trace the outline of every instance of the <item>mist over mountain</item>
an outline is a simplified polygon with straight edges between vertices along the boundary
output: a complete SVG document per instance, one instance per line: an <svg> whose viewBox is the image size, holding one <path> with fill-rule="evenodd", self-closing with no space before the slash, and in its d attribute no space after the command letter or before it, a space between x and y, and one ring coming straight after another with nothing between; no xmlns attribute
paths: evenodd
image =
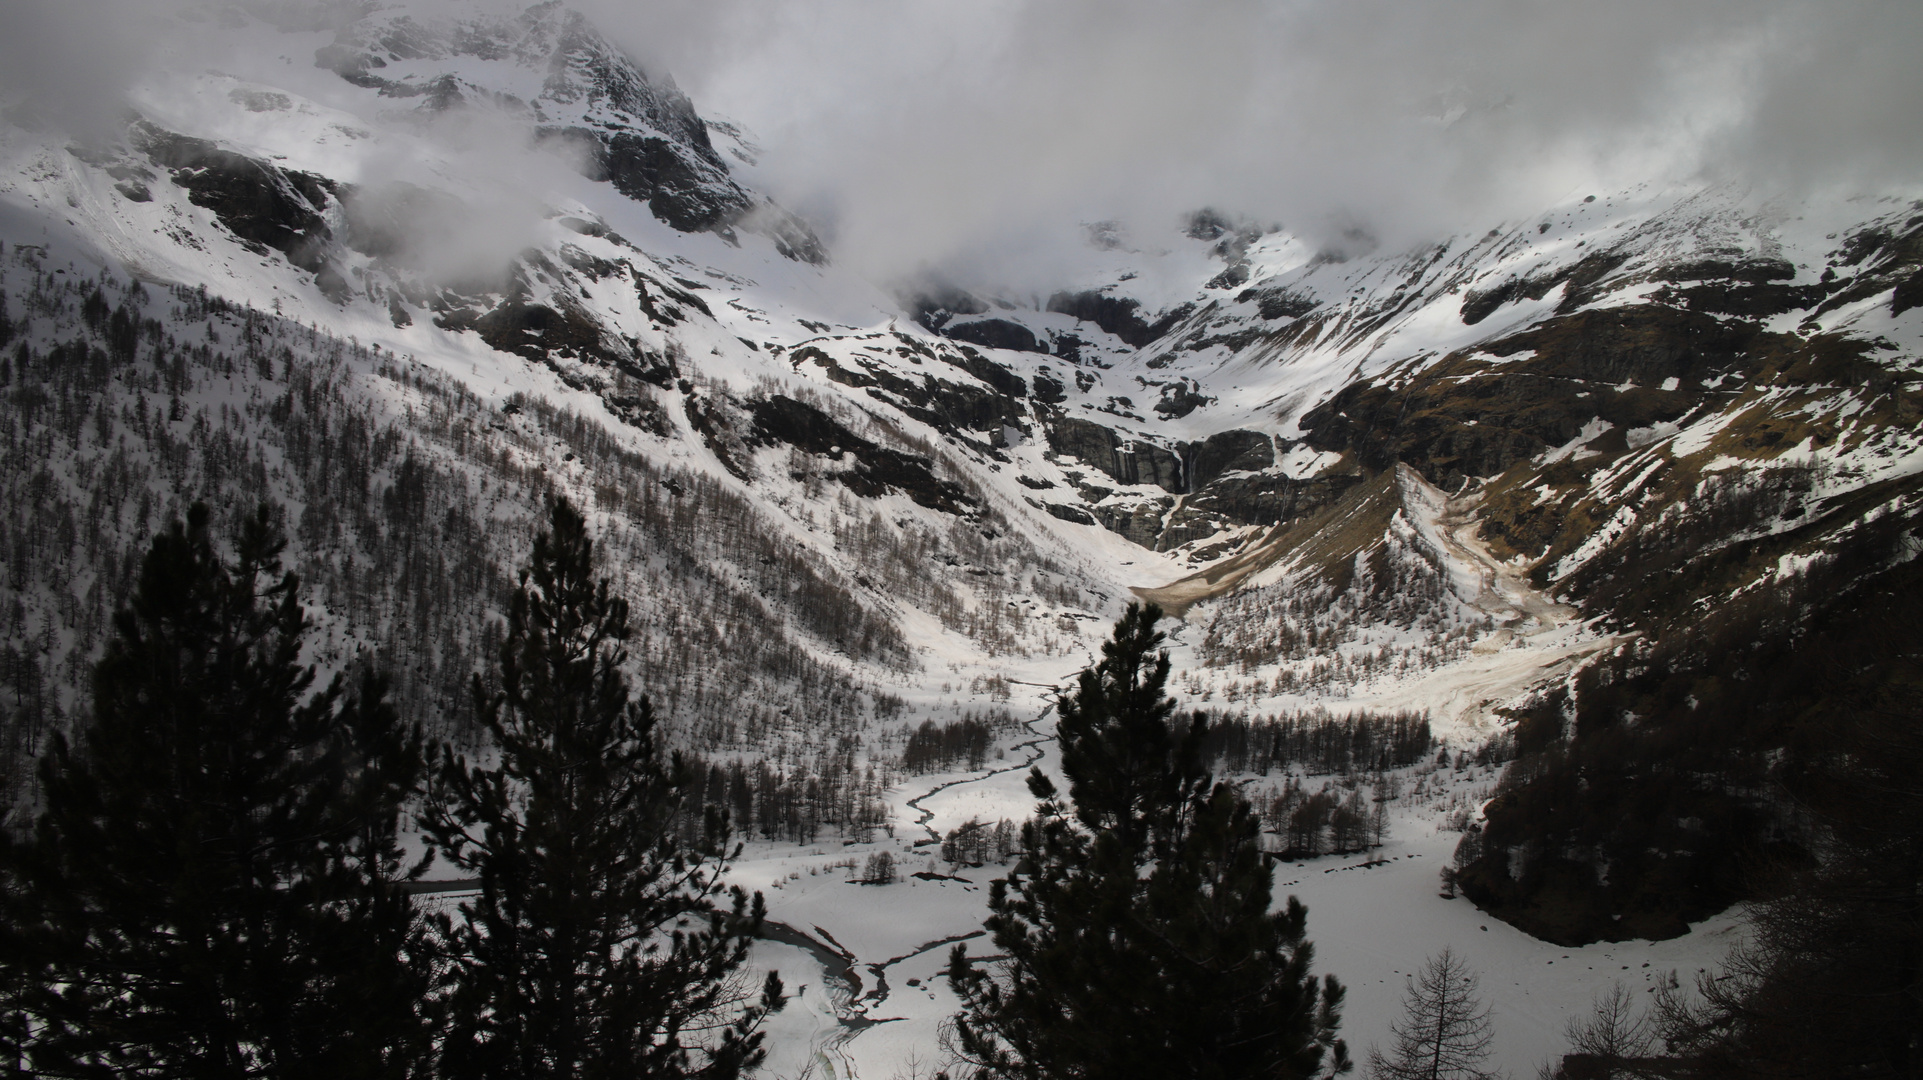
<svg viewBox="0 0 1923 1080"><path fill-rule="evenodd" d="M628 668L699 777L690 799L731 817L750 847L732 879L767 893L774 928L754 961L811 987L771 1022L772 1071L884 1076L930 1060L957 999L937 974L946 948L979 928L988 881L1018 859L1027 767L1058 768L1051 708L1133 599L1169 611L1175 699L1220 721L1208 759L1253 805L1281 895L1302 894L1319 957L1348 982L1353 1045L1384 1037L1408 970L1445 944L1492 973L1500 1062L1518 1071L1563 1050L1562 1026L1611 973L1655 993L1748 934L1742 905L1836 848L1831 776L1865 716L1908 715L1917 631L1905 612L1923 532L1923 74L1923 17L1905 3L1355 4L541 2L469 0L3 3L0 58L0 805L16 828L40 805L35 760L91 713L91 677L152 535L202 501L223 528L270 506L314 624L307 659L326 672L384 664L402 713L464 752L489 753L467 686L496 650L534 526L561 495L580 507L634 620Z"/></svg>
<svg viewBox="0 0 1923 1080"><path fill-rule="evenodd" d="M1909 105L1923 90L1906 55L1917 39L1913 11L1898 1L1549 5L1490 1L1448 6L1211 3L1196 5L1001 2L964 8L932 3L781 6L727 3L584 4L583 11L652 72L693 93L707 115L745 124L765 151L748 170L756 187L805 213L848 263L883 281L929 268L1044 289L1081 224L1116 219L1159 230L1176 214L1209 205L1325 240L1357 227L1396 247L1527 215L1563 197L1644 182L1730 181L1792 198L1827 190L1853 196L1914 178L1923 134ZM81 125L112 121L144 73L255 63L192 31L196 21L247 8L285 23L342 24L364 4L55 3L9 0L6 81ZM418 9L456 15L516 6L451 0ZM311 93L328 89L296 69Z"/></svg>
<svg viewBox="0 0 1923 1080"><path fill-rule="evenodd" d="M1189 5L1007 2L965 7L927 3L783 7L718 3L593 9L610 32L668 66L708 109L748 125L768 150L759 182L825 225L842 257L884 273L954 262L1012 276L1039 262L1044 277L1073 223L1117 219L1159 229L1178 208L1215 206L1321 239L1358 226L1396 247L1528 215L1563 197L1650 181L1725 180L1794 195L1836 186L1855 192L1916 175L1918 77L1903 57L1916 40L1915 15L1900 3L1721 3L1566 5L1497 2L1447 5L1209 3Z"/></svg>

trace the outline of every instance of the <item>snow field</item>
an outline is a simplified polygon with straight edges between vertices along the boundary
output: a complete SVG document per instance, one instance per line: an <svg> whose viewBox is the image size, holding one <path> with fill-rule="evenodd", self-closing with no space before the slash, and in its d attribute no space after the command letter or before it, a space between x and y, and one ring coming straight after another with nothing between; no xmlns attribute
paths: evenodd
<svg viewBox="0 0 1923 1080"><path fill-rule="evenodd" d="M1305 903L1318 974L1334 974L1348 989L1342 1032L1359 1061L1372 1043L1387 1043L1389 1024L1401 1016L1405 977L1446 946L1480 972L1482 995L1493 1006L1497 1037L1492 1064L1520 1077L1565 1050L1564 1026L1586 1014L1595 996L1619 980L1634 990L1650 990L1673 974L1685 987L1742 939L1741 911L1725 913L1668 942L1631 941L1565 948L1535 939L1477 910L1469 901L1439 896L1439 871L1448 864L1461 834L1443 828L1444 807L1465 797L1473 804L1488 797L1495 773L1472 766L1467 771L1436 770L1429 793L1393 801L1388 841L1379 850L1276 865L1275 906L1292 894ZM850 953L863 985L853 1000L827 992L832 976L816 956L788 946L758 945L754 961L760 970L778 966L791 992L808 987L771 1026L770 1076L793 1077L812 1061L817 1075L885 1080L942 1066L939 1029L960 1005L942 977L951 940L981 930L989 881L1007 873L1005 865L954 871L967 881L906 879L886 886L851 884L830 865L889 849L908 873L925 868L934 848L912 846L926 835L897 823L895 837L868 844L806 849L755 846L735 868L733 880L765 891L771 917ZM912 778L902 792L941 791L921 804L935 813L929 824L944 832L971 817L1024 819L1034 806L1022 783L1027 769L1013 769L958 784L953 773ZM972 955L994 953L984 936L967 941ZM1041 767L1053 770L1053 740L1042 746Z"/></svg>

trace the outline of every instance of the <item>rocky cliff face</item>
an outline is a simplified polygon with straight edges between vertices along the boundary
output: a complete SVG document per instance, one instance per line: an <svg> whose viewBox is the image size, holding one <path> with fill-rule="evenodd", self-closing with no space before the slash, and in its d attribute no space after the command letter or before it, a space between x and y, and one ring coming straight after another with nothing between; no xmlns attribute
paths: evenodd
<svg viewBox="0 0 1923 1080"><path fill-rule="evenodd" d="M626 197L646 204L660 220L681 231L755 229L776 237L785 256L820 263L826 254L804 223L736 184L692 102L664 75L651 76L578 12L550 0L513 17L419 18L402 10L377 10L342 26L332 42L315 51L315 62L354 84L428 114L475 109L525 123L536 143L568 158L590 179L606 182Z"/></svg>

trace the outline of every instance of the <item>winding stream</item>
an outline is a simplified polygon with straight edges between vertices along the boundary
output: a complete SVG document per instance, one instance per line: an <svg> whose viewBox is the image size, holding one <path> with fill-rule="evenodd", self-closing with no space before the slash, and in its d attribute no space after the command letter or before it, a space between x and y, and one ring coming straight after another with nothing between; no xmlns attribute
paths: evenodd
<svg viewBox="0 0 1923 1080"><path fill-rule="evenodd" d="M906 802L907 806L915 810L919 816L914 824L927 831L932 839L938 842L942 839L941 834L927 823L933 819L933 812L921 806L924 801L949 789L981 782L994 776L1031 767L1043 757L1042 744L1053 740L1054 736L1038 732L1035 726L1051 714L1055 706L1051 701L1037 715L1023 724L1034 738L1013 745L1010 749L1031 751L1030 756L1022 762L993 769L965 778L942 783Z"/></svg>
<svg viewBox="0 0 1923 1080"><path fill-rule="evenodd" d="M813 1047L815 1055L845 1080L854 1080L855 1070L844 1049L849 1041L868 1028L901 1018L869 1016L867 1010L888 999L887 968L938 949L986 935L981 929L928 941L903 954L880 961L863 963L821 926L813 926L811 932L770 919L763 924L762 938L803 949L820 963L826 977L828 997L836 1015L836 1026L825 1033ZM1055 706L1052 700L1030 719L1023 722L1031 737L1009 747L1026 753L1023 760L936 785L905 802L917 815L914 824L928 833L930 839L939 843L941 835L931 824L935 812L924 805L925 801L953 788L980 783L1000 775L1032 767L1044 757L1043 745L1055 738L1038 726L1052 715ZM864 966L875 981L864 993Z"/></svg>

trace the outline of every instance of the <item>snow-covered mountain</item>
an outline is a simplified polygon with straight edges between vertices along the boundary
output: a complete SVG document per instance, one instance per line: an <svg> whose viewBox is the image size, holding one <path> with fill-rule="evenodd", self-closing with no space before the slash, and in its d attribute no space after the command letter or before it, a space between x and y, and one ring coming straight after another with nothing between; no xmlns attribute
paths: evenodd
<svg viewBox="0 0 1923 1080"><path fill-rule="evenodd" d="M266 497L282 508L335 665L363 650L403 655L401 697L447 736L465 738L458 705L545 494L565 491L590 510L614 575L637 602L637 669L689 748L814 776L873 771L875 793L895 783L907 727L978 712L1032 718L1135 594L1178 612L1177 682L1191 704L1259 715L1308 706L1424 710L1454 746L1573 737L1583 679L1665 663L1709 678L1730 675L1688 635L1719 618L1781 636L1900 577L1917 550L1923 462L1923 205L1906 192L1792 203L1730 185L1577 192L1535 217L1395 251L1354 230L1334 246L1214 209L1175 214L1152 236L1098 222L1048 295L868 281L841 267L809 226L734 175L758 149L556 1L497 12L453 3L229 7L195 25L228 64L142 82L115 137L75 139L35 100L8 101L0 139L0 367L12 399L3 451L8 775L21 796L39 740L84 704L85 673L147 536L196 497L237 512ZM1634 880L1579 920L1543 917L1531 859L1591 860L1549 842L1483 875L1477 899L1525 928L1571 941L1674 935L1679 926L1634 911ZM925 939L965 929L980 900L948 898ZM931 819L1019 811L1013 789ZM920 806L889 793L905 852ZM1735 899L1727 889L1698 897L1686 922ZM1687 722L1671 705L1628 724ZM826 817L850 836L878 821Z"/></svg>

